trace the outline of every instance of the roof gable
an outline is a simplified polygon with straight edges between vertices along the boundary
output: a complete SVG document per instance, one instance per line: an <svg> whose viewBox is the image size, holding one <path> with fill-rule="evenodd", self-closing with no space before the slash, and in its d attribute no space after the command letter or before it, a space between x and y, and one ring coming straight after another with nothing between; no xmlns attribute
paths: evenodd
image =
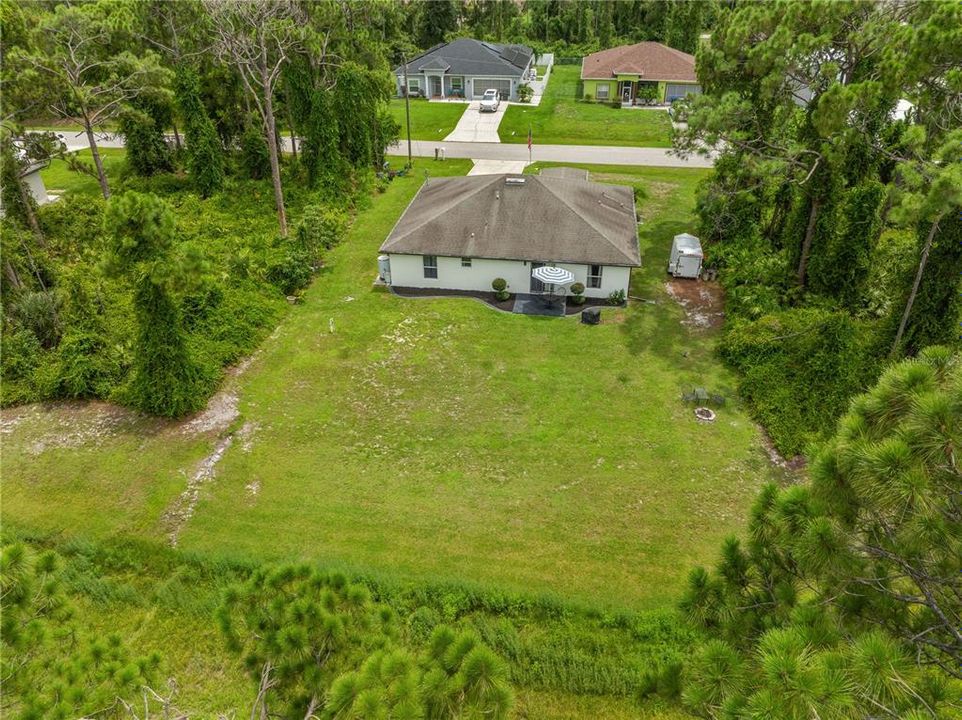
<svg viewBox="0 0 962 720"><path fill-rule="evenodd" d="M647 41L623 46L597 52L583 58L581 79L611 79L620 74L638 74L644 80L697 83L694 56L656 42Z"/></svg>
<svg viewBox="0 0 962 720"><path fill-rule="evenodd" d="M433 72L442 72L453 75L486 75L520 77L530 61L533 54L532 48L521 45L504 45L480 41L468 38L460 38L451 42L436 46L409 61L408 66L408 73ZM403 65L395 69L395 74L404 73Z"/></svg>
<svg viewBox="0 0 962 720"><path fill-rule="evenodd" d="M631 266L640 265L633 192L630 188L554 177L493 175L435 179L426 181L381 247L382 252L392 253Z"/></svg>

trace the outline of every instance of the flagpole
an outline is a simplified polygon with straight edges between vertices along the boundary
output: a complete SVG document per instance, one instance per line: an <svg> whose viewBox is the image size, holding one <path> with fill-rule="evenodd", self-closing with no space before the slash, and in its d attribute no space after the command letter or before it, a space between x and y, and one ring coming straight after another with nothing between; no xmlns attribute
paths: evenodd
<svg viewBox="0 0 962 720"><path fill-rule="evenodd" d="M533 163L532 162L532 128L530 122L529 125L528 145L529 153L529 164Z"/></svg>

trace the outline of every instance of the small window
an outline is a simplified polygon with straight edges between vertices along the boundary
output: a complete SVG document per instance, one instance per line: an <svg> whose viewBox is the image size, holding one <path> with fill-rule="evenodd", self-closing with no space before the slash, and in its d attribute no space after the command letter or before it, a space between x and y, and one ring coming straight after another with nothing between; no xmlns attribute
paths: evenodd
<svg viewBox="0 0 962 720"><path fill-rule="evenodd" d="M466 257L462 257L461 260L461 266L464 267L468 268L472 267L472 258Z"/></svg>
<svg viewBox="0 0 962 720"><path fill-rule="evenodd" d="M600 100L604 100L609 98L610 87L608 83L600 84L600 83L596 85L596 98Z"/></svg>
<svg viewBox="0 0 962 720"><path fill-rule="evenodd" d="M408 80L408 86L410 90L414 91L420 89L420 78L410 77Z"/></svg>
<svg viewBox="0 0 962 720"><path fill-rule="evenodd" d="M430 255L424 255L423 260L424 278L437 279L438 275L437 257Z"/></svg>
<svg viewBox="0 0 962 720"><path fill-rule="evenodd" d="M463 91L463 77L457 76L459 77L451 77L451 87L452 91Z"/></svg>
<svg viewBox="0 0 962 720"><path fill-rule="evenodd" d="M587 287L592 288L601 288L602 284L602 266L598 265L590 265L587 280Z"/></svg>

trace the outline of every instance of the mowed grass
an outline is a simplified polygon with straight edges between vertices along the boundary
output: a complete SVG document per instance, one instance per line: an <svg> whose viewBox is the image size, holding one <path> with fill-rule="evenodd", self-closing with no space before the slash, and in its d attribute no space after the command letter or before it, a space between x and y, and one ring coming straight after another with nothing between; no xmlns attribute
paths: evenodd
<svg viewBox="0 0 962 720"><path fill-rule="evenodd" d="M101 192L100 186L96 177L82 172L71 170L65 161L60 159L53 159L47 168L41 171L41 176L48 193L62 194L66 192L70 192L95 195ZM117 148L98 148L109 182L116 177L123 165L125 156L125 150ZM90 149L83 149L74 154L91 168L95 167Z"/></svg>
<svg viewBox="0 0 962 720"><path fill-rule="evenodd" d="M721 538L742 528L748 503L768 474L756 429L736 402L730 401L713 425L698 424L679 396L697 384L733 396L734 380L712 356L713 336L681 325L685 313L665 295L663 267L673 233L689 228L695 187L706 171L685 169L596 167L595 180L636 184L646 190L641 244L646 266L635 272L631 293L654 301L606 312L603 326L587 327L572 319L531 318L500 313L471 300L406 300L372 288L378 247L424 180L420 171L396 180L359 215L344 244L331 252L318 279L237 380L241 416L230 429L244 428L224 454L180 536L180 547L206 554L269 560L302 559L383 576L461 582L534 594L549 593L586 605L643 609L674 604L691 565L714 561ZM83 421L64 427L58 411L32 407L5 437L3 515L30 526L101 535L130 534L164 540L171 525L165 513L218 439L174 424L135 420L127 424ZM469 161L418 162L433 177L467 172Z"/></svg>
<svg viewBox="0 0 962 720"><path fill-rule="evenodd" d="M577 96L580 79L580 65L555 65L552 70L545 93L539 106L511 105L506 111L499 128L501 143L526 143L530 126L534 144L562 144L657 147L670 147L671 124L667 112L662 110L638 110L613 108L605 104L578 102Z"/></svg>
<svg viewBox="0 0 962 720"><path fill-rule="evenodd" d="M467 107L468 103L456 102L431 102L426 99L412 99L410 101L411 129L411 139L416 140L436 140L443 139L454 129ZM393 117L400 125L401 129L400 136L403 144L407 137L405 100L395 98L390 101L390 110Z"/></svg>

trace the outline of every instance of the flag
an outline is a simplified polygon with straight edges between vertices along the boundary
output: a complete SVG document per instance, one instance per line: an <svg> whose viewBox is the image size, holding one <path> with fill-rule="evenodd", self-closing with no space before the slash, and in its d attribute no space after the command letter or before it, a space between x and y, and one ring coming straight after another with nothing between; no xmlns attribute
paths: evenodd
<svg viewBox="0 0 962 720"><path fill-rule="evenodd" d="M529 151L531 151L532 147L532 132L530 124L529 126L529 130L527 138L527 143Z"/></svg>

